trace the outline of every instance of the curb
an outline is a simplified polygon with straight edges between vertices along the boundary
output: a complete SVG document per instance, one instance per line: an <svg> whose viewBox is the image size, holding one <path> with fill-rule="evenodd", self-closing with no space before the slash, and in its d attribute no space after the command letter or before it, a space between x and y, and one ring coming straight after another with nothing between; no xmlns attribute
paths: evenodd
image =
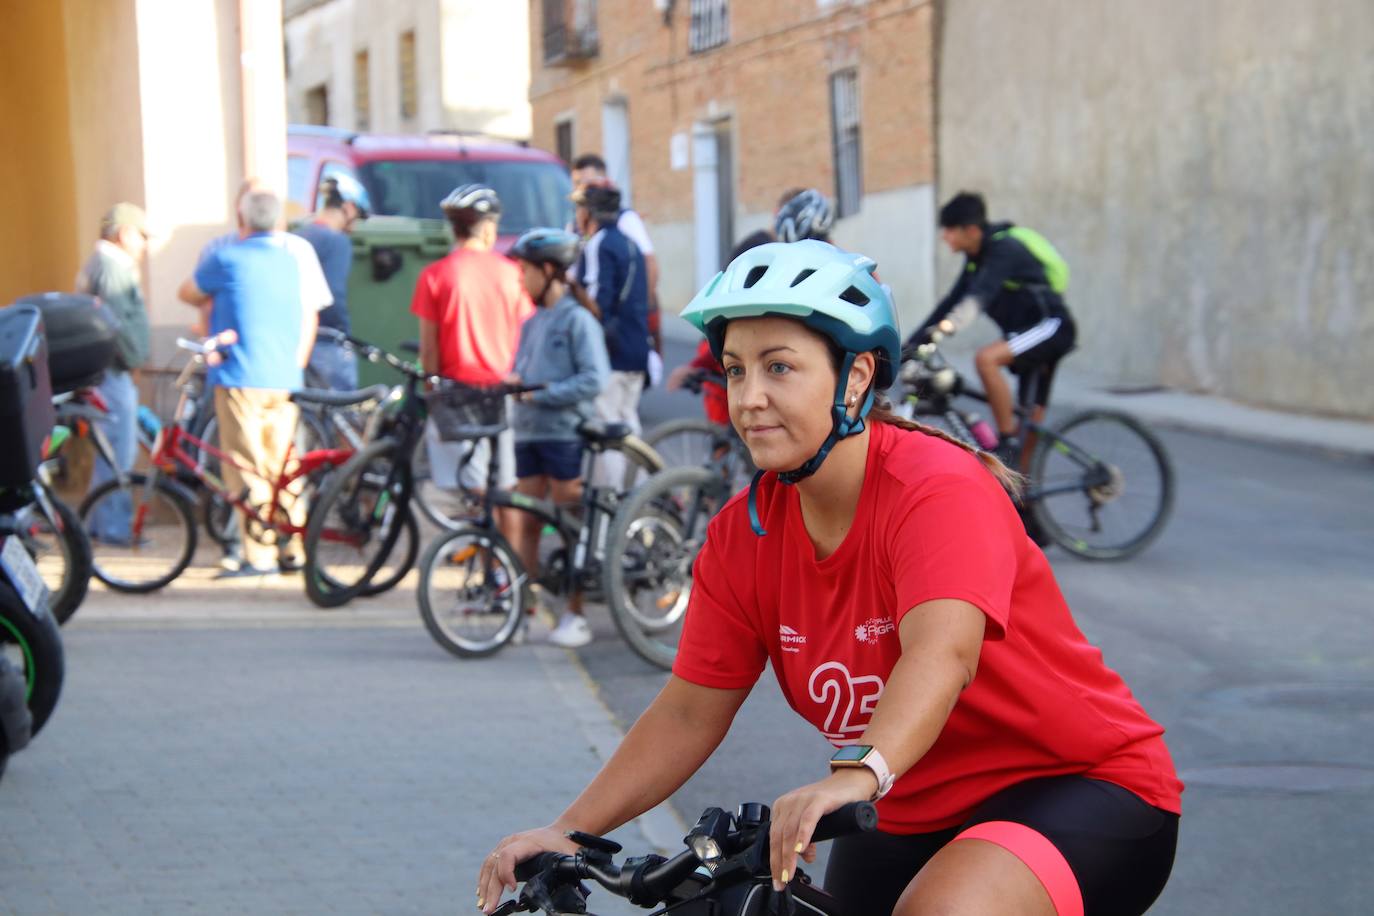
<svg viewBox="0 0 1374 916"><path fill-rule="evenodd" d="M604 767L623 737L623 733L615 723L615 715L601 698L599 688L574 651L545 645L536 645L531 647L554 688L554 692L568 710ZM690 828L668 800L635 819L649 843L661 853L671 855L681 850L682 840Z"/></svg>

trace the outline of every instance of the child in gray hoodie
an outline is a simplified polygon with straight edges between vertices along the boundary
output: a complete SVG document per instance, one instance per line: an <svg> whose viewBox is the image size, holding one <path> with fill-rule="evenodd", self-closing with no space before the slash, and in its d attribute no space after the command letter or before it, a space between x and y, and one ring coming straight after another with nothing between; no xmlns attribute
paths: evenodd
<svg viewBox="0 0 1374 916"><path fill-rule="evenodd" d="M522 326L512 380L525 385L541 384L547 387L520 396L512 411L518 492L539 499L550 499L557 504L576 504L582 497L582 441L577 428L583 420L594 416L593 403L608 381L610 370L602 325L569 294L565 271L577 258L580 241L576 235L559 229L533 229L522 235L508 253L522 269L523 282L537 310ZM576 595L548 639L555 645L574 647L587 644L592 638ZM531 576L537 572L541 520L521 512L515 547Z"/></svg>

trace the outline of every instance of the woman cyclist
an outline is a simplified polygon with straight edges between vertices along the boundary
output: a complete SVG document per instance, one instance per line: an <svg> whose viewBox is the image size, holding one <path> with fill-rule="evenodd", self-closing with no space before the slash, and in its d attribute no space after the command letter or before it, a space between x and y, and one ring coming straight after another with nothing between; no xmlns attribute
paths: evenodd
<svg viewBox="0 0 1374 916"><path fill-rule="evenodd" d="M494 907L517 862L543 850L572 851L564 831L606 832L671 796L716 748L764 667L770 662L790 705L838 747L829 776L780 796L773 807L770 840L774 884L789 882L820 815L856 800L877 799L880 831L836 841L823 886L855 912L912 914L1142 914L1161 891L1172 867L1182 789L1157 726L1075 625L1043 554L1026 535L1005 488L1016 481L997 460L891 414L876 396L893 381L900 341L889 291L874 279L872 260L809 240L765 245L743 254L701 291L683 314L706 334L726 369L730 417L762 473L715 517L695 568L693 591L673 675L596 778L552 825L504 838L478 875L479 906Z"/></svg>

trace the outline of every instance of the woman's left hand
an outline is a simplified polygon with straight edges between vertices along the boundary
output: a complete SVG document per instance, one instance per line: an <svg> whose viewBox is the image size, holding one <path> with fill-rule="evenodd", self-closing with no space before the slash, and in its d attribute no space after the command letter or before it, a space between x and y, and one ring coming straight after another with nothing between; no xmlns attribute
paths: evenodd
<svg viewBox="0 0 1374 916"><path fill-rule="evenodd" d="M814 848L810 842L817 822L824 815L852 802L870 800L876 790L878 780L869 769L860 767L836 770L823 780L796 789L778 798L772 809L770 833L770 866L775 890L781 890L794 875L796 858L800 854L809 862L814 859Z"/></svg>

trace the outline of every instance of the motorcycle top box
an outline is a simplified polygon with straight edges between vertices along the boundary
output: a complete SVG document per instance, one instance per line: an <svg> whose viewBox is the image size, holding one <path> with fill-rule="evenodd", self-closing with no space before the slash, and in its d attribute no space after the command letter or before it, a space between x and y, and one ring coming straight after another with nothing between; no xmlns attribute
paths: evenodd
<svg viewBox="0 0 1374 916"><path fill-rule="evenodd" d="M15 304L35 304L41 311L47 339L49 369L54 394L97 385L115 358L117 320L108 305L98 298L90 295L60 292L46 292L19 298Z"/></svg>
<svg viewBox="0 0 1374 916"><path fill-rule="evenodd" d="M0 444L0 488L23 488L33 479L42 457L43 443L51 432L55 420L42 315L37 305L17 304L0 309Z"/></svg>

